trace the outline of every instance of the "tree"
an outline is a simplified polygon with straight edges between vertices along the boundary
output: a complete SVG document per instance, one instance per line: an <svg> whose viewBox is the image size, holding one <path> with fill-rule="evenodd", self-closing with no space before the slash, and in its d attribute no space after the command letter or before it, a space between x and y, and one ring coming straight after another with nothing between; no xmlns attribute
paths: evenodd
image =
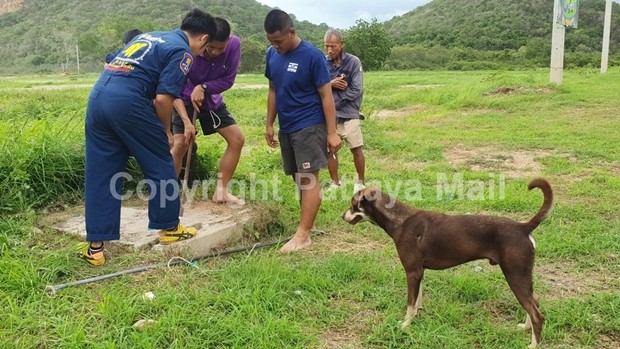
<svg viewBox="0 0 620 349"><path fill-rule="evenodd" d="M370 23L362 19L356 20L356 25L347 30L344 34L347 51L359 57L365 70L377 70L381 68L390 55L393 44L387 37L384 27L378 23L375 17Z"/></svg>
<svg viewBox="0 0 620 349"><path fill-rule="evenodd" d="M268 46L265 42L258 39L258 37L249 37L241 40L241 53L239 69L239 73L256 72L260 72L264 69L265 51Z"/></svg>

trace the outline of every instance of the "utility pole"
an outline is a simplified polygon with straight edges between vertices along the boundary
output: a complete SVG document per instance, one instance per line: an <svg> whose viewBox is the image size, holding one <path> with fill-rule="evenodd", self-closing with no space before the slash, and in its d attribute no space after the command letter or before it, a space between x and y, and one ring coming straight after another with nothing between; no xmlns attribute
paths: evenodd
<svg viewBox="0 0 620 349"><path fill-rule="evenodd" d="M80 71L80 67L79 54L79 47L77 43L76 45L76 54L77 68L77 72L79 75Z"/></svg>
<svg viewBox="0 0 620 349"><path fill-rule="evenodd" d="M606 4L604 22L604 27L603 40L601 62L601 73L603 74L607 72L608 66L609 47L610 41L610 28L611 24L612 4L612 0L606 0Z"/></svg>
<svg viewBox="0 0 620 349"><path fill-rule="evenodd" d="M563 76L564 48L565 36L565 28L563 24L558 22L560 6L560 0L554 0L553 19L552 40L550 70L550 82L560 85L562 84Z"/></svg>

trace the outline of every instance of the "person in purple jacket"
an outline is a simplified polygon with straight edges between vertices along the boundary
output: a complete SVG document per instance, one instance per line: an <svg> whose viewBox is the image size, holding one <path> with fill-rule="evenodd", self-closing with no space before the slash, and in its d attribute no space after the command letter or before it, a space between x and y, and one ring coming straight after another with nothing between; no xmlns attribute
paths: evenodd
<svg viewBox="0 0 620 349"><path fill-rule="evenodd" d="M224 18L216 18L217 32L214 38L207 45L205 50L197 57L184 85L182 90L180 99L175 100L174 109L172 117L172 127L175 140L172 150L177 176L181 171L183 159L196 132L190 120L195 108L199 110L198 117L203 133L209 135L217 132L227 141L227 147L221 159L216 189L212 197L213 202L243 205L244 201L228 192L228 185L238 164L245 139L223 100L222 93L233 86L237 73L240 57L240 41L238 37L231 34L230 25Z"/></svg>

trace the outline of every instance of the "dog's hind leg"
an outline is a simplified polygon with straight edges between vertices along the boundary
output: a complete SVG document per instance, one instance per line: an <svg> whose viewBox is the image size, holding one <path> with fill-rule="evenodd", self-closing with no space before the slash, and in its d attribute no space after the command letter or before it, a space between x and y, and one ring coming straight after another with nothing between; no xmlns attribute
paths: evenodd
<svg viewBox="0 0 620 349"><path fill-rule="evenodd" d="M422 287L423 269L422 271L408 272L407 273L408 294L407 309L405 320L401 324L400 328L405 328L411 324L412 320L417 314L418 310L421 306L422 292Z"/></svg>
<svg viewBox="0 0 620 349"><path fill-rule="evenodd" d="M532 328L531 318L530 317L528 313L526 316L525 322L522 324L518 324L517 327L524 330L528 330Z"/></svg>
<svg viewBox="0 0 620 349"><path fill-rule="evenodd" d="M514 268L502 266L502 270L511 289L521 305L527 313L526 323L521 326L525 328L531 328L532 332L532 340L528 348L535 348L540 343L544 317L538 309L538 303L533 294L533 289L531 273L532 267L528 267L529 270L515 270Z"/></svg>

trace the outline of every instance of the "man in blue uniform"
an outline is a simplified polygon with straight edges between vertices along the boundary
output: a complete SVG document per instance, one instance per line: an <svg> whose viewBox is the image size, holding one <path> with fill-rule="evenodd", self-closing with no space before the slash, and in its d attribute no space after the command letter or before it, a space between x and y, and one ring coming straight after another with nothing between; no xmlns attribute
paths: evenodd
<svg viewBox="0 0 620 349"><path fill-rule="evenodd" d="M215 36L216 26L214 18L205 12L195 9L185 16L179 29L168 32L153 32L140 35L121 51L105 68L90 94L87 107L85 128L86 144L86 179L85 186L86 240L90 242L89 247L81 252L81 257L91 264L98 266L104 264L103 242L120 239L120 217L123 179L132 179L125 172L128 156L134 156L142 170L149 192L149 229L159 230L159 241L164 244L191 238L196 234L196 230L179 225L179 189L170 149L174 140L171 131L170 119L174 99L179 97L181 89L195 56L203 51L211 37Z"/></svg>

